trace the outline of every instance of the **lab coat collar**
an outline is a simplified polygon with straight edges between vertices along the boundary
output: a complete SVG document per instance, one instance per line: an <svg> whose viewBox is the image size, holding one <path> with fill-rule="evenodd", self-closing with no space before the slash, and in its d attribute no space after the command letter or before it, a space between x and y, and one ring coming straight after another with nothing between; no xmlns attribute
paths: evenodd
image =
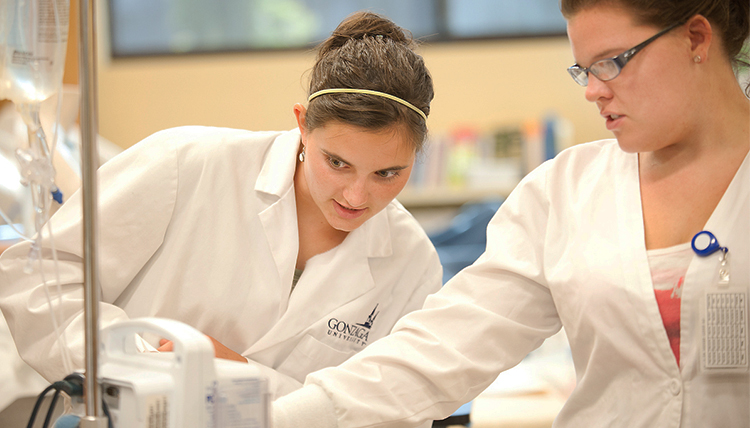
<svg viewBox="0 0 750 428"><path fill-rule="evenodd" d="M367 257L387 257L392 256L393 252L390 232L391 228L387 214L388 206L370 219L357 229L351 232L347 239L354 239L361 240L361 244L365 248L367 248Z"/></svg>
<svg viewBox="0 0 750 428"><path fill-rule="evenodd" d="M255 191L271 195L268 206L259 213L259 218L263 226L268 244L274 259L279 282L282 287L290 288L294 271L294 267L298 251L298 245L296 203L293 190L293 183L296 164L296 155L300 142L300 134L297 129L279 134L270 145L264 157L261 169L255 184ZM279 311L283 313L286 309L287 302L282 298Z"/></svg>
<svg viewBox="0 0 750 428"><path fill-rule="evenodd" d="M750 151L746 156L722 197L704 227L704 230L710 231L719 238L719 242L728 242L732 238L736 238L736 232L731 229L733 224L737 224L736 219L743 215L743 207L750 195L747 191L747 184L750 177Z"/></svg>
<svg viewBox="0 0 750 428"><path fill-rule="evenodd" d="M283 133L276 138L270 147L255 185L255 190L280 197L292 186L293 182L296 165L297 153L301 140L301 135L299 129L296 129Z"/></svg>

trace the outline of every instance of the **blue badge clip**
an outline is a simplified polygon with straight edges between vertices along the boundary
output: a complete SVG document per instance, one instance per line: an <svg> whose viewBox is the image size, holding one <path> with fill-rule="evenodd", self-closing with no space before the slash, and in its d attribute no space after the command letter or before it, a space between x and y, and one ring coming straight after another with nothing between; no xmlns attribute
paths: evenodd
<svg viewBox="0 0 750 428"><path fill-rule="evenodd" d="M729 249L720 246L715 236L710 231L700 231L693 238L691 244L693 251L698 255L702 257L708 256L720 250L726 253Z"/></svg>

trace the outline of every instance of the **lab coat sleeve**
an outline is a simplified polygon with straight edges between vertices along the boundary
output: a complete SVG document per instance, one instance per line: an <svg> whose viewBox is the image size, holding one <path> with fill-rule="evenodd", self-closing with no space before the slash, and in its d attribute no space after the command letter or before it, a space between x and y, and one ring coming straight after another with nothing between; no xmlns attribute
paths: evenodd
<svg viewBox="0 0 750 428"><path fill-rule="evenodd" d="M313 428L338 428L334 405L324 390L316 385L308 385L298 391L274 401L271 414L272 420L271 427L276 428L296 428L300 427Z"/></svg>
<svg viewBox="0 0 750 428"><path fill-rule="evenodd" d="M260 376L266 378L268 381L268 391L274 399L284 396L301 388L303 384L297 380L274 369L247 358L249 364L250 364L257 368Z"/></svg>
<svg viewBox="0 0 750 428"><path fill-rule="evenodd" d="M20 243L5 251L0 258L0 306L7 320L22 359L50 381L60 380L72 370L84 368L83 259L81 196L79 192L72 195L44 227L41 258L32 263L33 273L23 272L29 261L30 242ZM128 317L114 302L161 245L175 203L178 173L173 146L158 133L106 163L99 171L99 229L98 254L101 297L99 308L99 322L101 328ZM65 367L62 348L68 348L73 367ZM59 339L52 320L57 324L64 341ZM48 294L54 311L49 310Z"/></svg>
<svg viewBox="0 0 750 428"><path fill-rule="evenodd" d="M405 305L402 316L406 314L419 309L423 307L425 301L428 296L440 290L442 286L443 270L436 252L433 258L431 258L427 265L424 273L420 281L420 285L416 288Z"/></svg>
<svg viewBox="0 0 750 428"><path fill-rule="evenodd" d="M437 293L428 297L423 309L408 314L397 323L392 334L376 342L338 367L324 369L307 376L305 388L275 403L274 410L281 414L304 418L300 411L306 412L314 420L326 420L320 413L332 407L318 403L316 411L311 405L296 409L298 396L303 403L313 397L322 402L321 395L304 391L310 387L323 389L332 403L339 427L408 427L448 416L461 405L477 396L503 371L514 366L562 326L544 278L543 263L548 211L545 166L528 175L502 206L489 225L487 250L473 265L460 272Z"/></svg>

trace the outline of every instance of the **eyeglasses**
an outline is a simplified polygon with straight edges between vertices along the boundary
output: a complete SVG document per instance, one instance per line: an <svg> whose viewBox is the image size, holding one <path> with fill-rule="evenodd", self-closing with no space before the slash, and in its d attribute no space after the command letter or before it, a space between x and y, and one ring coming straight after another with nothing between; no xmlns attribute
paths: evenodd
<svg viewBox="0 0 750 428"><path fill-rule="evenodd" d="M622 69L637 53L653 41L675 28L683 24L683 21L670 26L638 45L614 57L600 60L595 62L588 68L581 67L577 63L566 70L579 85L584 86L588 86L588 73L592 74L602 81L608 81L617 77L620 73Z"/></svg>

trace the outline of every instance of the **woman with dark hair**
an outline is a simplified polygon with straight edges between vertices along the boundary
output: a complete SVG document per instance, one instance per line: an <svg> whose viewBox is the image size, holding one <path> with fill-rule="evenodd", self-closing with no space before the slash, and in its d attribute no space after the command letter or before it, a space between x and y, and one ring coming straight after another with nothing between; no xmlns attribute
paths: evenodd
<svg viewBox="0 0 750 428"><path fill-rule="evenodd" d="M308 106L293 106L299 128L288 132L263 132L207 127L183 127L157 132L105 164L99 172L101 240L98 249L101 284L100 323L102 327L127 318L153 316L185 322L212 338L217 356L255 364L270 381L271 393L278 397L300 387L307 373L341 363L373 341L388 334L397 319L421 306L426 296L442 286L442 272L435 249L414 218L394 199L406 184L417 153L425 140L433 90L431 77L409 34L384 17L366 12L349 16L320 48L311 79ZM70 370L83 367L82 237L78 195L71 198L51 220L57 257L52 254L53 240L45 236L42 257L33 263L34 274L23 273L29 261L29 242L9 248L0 259L0 304L22 357L50 381L62 379ZM43 278L54 278L58 272L62 293L48 287L68 343L58 341L50 317ZM171 342L139 344L149 350L171 351ZM72 353L73 368L63 365L64 353Z"/></svg>
<svg viewBox="0 0 750 428"><path fill-rule="evenodd" d="M564 326L571 347L578 383L555 421L555 427L750 427L750 385L748 381L748 290L750 270L750 103L734 75L742 44L749 37L750 3L746 0L562 0L575 63L568 71L578 84L585 86L585 97L595 104L616 138L573 146L526 176L503 204L488 226L486 253L427 299L423 308L400 319L392 333L341 365L309 375L303 388L274 402L274 427L409 427L430 419L442 419L485 389L501 371L512 367Z"/></svg>

